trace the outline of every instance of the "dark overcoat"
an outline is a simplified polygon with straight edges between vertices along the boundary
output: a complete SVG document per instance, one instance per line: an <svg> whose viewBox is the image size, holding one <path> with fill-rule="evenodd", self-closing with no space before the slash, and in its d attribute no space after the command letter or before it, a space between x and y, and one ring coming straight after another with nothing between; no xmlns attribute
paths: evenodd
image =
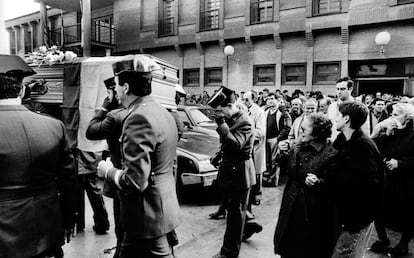
<svg viewBox="0 0 414 258"><path fill-rule="evenodd" d="M334 168L335 158L337 152L330 143L320 143L312 141L308 143L301 143L295 144L289 152L287 176L288 174L288 180L284 192L275 233L274 238L274 247L275 253L285 257L300 258L306 257L313 258L318 258L331 257L332 251L339 231L339 227L335 220L333 205L327 190L325 179L326 174L328 170ZM313 173L320 179L319 183L312 187L305 185L305 180L308 173Z"/></svg>
<svg viewBox="0 0 414 258"><path fill-rule="evenodd" d="M45 251L60 247L63 243L64 229L68 229L73 225L74 221L77 187L77 177L72 156L68 147L65 130L63 123L55 119L32 112L21 105L11 105L9 106L0 106L0 257L7 258L33 257Z"/></svg>
<svg viewBox="0 0 414 258"><path fill-rule="evenodd" d="M387 179L385 188L384 203L385 221L387 226L399 231L403 230L414 229L414 143L414 129L411 123L410 125L403 129L396 129L392 135L381 135L374 139L384 159L396 159L398 162L398 168L391 171L386 171Z"/></svg>
<svg viewBox="0 0 414 258"><path fill-rule="evenodd" d="M179 209L173 172L173 165L176 154L178 136L176 123L167 110L158 103L150 96L145 96L137 99L128 109L128 113L123 123L121 142L123 168L119 182L121 189L121 221L130 241L157 238L172 231L180 224Z"/></svg>
<svg viewBox="0 0 414 258"><path fill-rule="evenodd" d="M340 220L346 230L352 233L360 230L369 225L374 220L378 213L383 191L384 175L383 164L381 156L377 147L373 140L366 135L360 128L354 132L348 141L342 132L339 134L334 143L334 146L339 152L335 170L328 174L327 178L332 194L335 199L335 206L337 207Z"/></svg>

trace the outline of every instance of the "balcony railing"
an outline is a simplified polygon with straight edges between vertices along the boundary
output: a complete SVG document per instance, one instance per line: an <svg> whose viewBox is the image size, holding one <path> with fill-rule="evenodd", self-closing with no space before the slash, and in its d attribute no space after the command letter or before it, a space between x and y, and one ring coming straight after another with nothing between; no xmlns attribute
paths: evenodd
<svg viewBox="0 0 414 258"><path fill-rule="evenodd" d="M51 42L51 44L59 45L77 43L81 41L81 24L74 24L76 25L67 26L63 27L63 43L62 40L62 32L61 28L50 30L49 35L50 33L49 38Z"/></svg>
<svg viewBox="0 0 414 258"><path fill-rule="evenodd" d="M169 17L171 18L160 19L159 22L159 36L169 36L174 35L174 17Z"/></svg>
<svg viewBox="0 0 414 258"><path fill-rule="evenodd" d="M61 28L50 30L49 34L49 38L52 44L59 45L77 43L81 42L81 24L74 24L76 25L67 26L63 27L63 43L62 40L62 32ZM91 40L98 43L115 44L115 37L114 35L115 29L110 27L106 25L92 24L91 29Z"/></svg>

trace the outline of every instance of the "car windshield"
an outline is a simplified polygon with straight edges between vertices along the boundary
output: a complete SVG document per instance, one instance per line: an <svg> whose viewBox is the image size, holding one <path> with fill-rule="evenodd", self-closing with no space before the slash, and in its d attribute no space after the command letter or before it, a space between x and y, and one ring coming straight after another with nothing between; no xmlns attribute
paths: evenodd
<svg viewBox="0 0 414 258"><path fill-rule="evenodd" d="M194 120L196 124L207 123L212 122L212 120L210 119L199 110L197 109L190 109L191 116Z"/></svg>

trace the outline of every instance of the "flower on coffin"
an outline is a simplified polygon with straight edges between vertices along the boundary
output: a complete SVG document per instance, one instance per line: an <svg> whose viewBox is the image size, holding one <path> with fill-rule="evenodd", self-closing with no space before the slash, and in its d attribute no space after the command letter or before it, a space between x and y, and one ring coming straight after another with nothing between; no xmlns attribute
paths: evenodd
<svg viewBox="0 0 414 258"><path fill-rule="evenodd" d="M46 64L51 65L57 63L61 63L64 61L71 61L78 57L77 56L74 52L70 51L62 51L56 46L54 45L49 48L45 46L40 46L36 51L29 53L25 60L28 64L38 64L36 65Z"/></svg>

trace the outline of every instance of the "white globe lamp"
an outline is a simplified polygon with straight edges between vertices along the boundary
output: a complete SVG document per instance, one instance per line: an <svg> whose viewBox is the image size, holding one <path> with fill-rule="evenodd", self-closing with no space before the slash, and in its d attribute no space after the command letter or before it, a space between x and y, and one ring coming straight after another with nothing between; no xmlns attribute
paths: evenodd
<svg viewBox="0 0 414 258"><path fill-rule="evenodd" d="M384 55L385 49L384 51L384 46L388 44L390 42L391 36L389 32L385 31L378 33L375 38L375 43L379 46L381 47L380 52L381 55Z"/></svg>

